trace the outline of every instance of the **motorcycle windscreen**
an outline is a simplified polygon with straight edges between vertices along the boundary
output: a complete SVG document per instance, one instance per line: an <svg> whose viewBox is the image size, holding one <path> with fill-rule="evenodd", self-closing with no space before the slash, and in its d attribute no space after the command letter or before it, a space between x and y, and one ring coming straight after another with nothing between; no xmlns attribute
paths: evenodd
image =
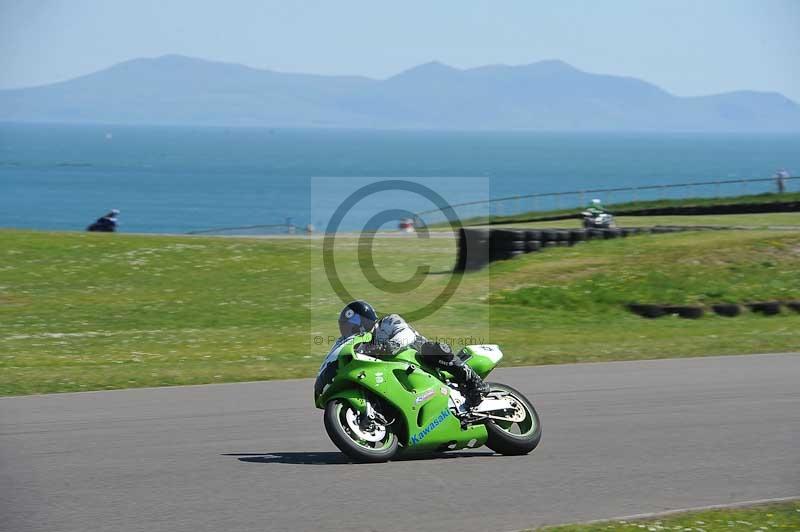
<svg viewBox="0 0 800 532"><path fill-rule="evenodd" d="M314 397L316 401L324 391L326 387L332 383L338 371L338 358L340 353L346 342L346 339L339 339L334 345L321 364L314 386Z"/></svg>
<svg viewBox="0 0 800 532"><path fill-rule="evenodd" d="M321 396L327 386L331 384L336 376L338 371L338 357L326 362L321 369L315 381L314 388L314 395L315 401Z"/></svg>

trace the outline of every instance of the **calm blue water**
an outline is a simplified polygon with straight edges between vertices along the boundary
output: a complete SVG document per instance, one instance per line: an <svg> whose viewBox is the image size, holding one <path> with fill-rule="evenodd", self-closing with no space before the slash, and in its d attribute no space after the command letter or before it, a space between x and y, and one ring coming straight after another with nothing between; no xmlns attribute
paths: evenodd
<svg viewBox="0 0 800 532"><path fill-rule="evenodd" d="M311 176L340 176L343 191L349 187L347 177L419 177L424 182L438 182L449 203L480 198L590 188L685 182L732 178L770 177L781 166L800 173L800 135L622 134L580 134L512 132L395 132L93 126L0 125L0 226L79 231L109 208L121 208L121 232L180 232L217 227L280 223L290 216L297 225L320 224L338 200L331 200L331 206L320 206L320 193L311 194ZM427 203L391 195L374 200L381 205L415 209L430 207ZM453 179L472 175L489 179ZM443 182L429 179L438 176L451 177Z"/></svg>

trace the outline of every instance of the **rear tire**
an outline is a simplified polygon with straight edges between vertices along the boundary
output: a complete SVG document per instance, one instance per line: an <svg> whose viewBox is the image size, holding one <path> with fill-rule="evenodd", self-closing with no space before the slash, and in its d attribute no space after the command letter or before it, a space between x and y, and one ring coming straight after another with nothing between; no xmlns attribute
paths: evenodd
<svg viewBox="0 0 800 532"><path fill-rule="evenodd" d="M510 394L526 412L526 418L520 423L509 424L504 428L505 422L490 420L485 423L488 434L486 446L499 454L508 455L521 455L529 453L537 447L541 439L541 425L538 414L532 404L523 394L511 387L503 384L489 382L491 391L501 391ZM513 433L514 425L518 426L520 433Z"/></svg>
<svg viewBox="0 0 800 532"><path fill-rule="evenodd" d="M334 399L326 404L324 415L324 425L330 438L339 450L355 461L373 463L386 462L395 456L398 450L398 438L391 425L383 427L385 434L380 441L372 442L359 438L358 433L348 421L348 415L358 415L357 411L347 402L339 399ZM370 443L375 443L374 448Z"/></svg>

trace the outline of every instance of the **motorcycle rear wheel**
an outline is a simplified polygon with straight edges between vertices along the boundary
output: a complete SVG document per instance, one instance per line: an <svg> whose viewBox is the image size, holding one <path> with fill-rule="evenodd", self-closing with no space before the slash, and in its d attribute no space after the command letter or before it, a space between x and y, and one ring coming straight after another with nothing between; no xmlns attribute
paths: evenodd
<svg viewBox="0 0 800 532"><path fill-rule="evenodd" d="M541 439L541 424L538 414L532 404L523 394L511 387L503 384L489 382L491 392L497 391L511 396L525 413L525 417L519 422L510 422L494 420L487 421L485 425L488 435L486 446L499 454L508 455L521 455L529 453L537 447Z"/></svg>
<svg viewBox="0 0 800 532"><path fill-rule="evenodd" d="M339 399L334 399L327 403L324 414L324 425L330 438L339 450L349 457L356 461L373 463L386 462L396 455L398 448L398 438L391 425L386 426L377 424L375 429L371 432L361 428L354 420L360 419L360 413L347 402Z"/></svg>

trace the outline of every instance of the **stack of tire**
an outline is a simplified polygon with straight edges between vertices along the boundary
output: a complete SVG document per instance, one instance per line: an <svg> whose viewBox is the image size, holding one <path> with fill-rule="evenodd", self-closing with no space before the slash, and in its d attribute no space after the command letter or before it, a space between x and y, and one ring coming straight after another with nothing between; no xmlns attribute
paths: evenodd
<svg viewBox="0 0 800 532"><path fill-rule="evenodd" d="M746 307L753 313L768 316L781 315L781 306L783 305L800 314L800 301L762 301L742 304L734 303L719 303L711 305L711 309L715 314L725 317L735 317L741 315ZM670 315L677 315L682 318L697 319L703 317L705 310L701 305L669 305L651 304L631 303L626 306L630 311L639 316L652 319Z"/></svg>
<svg viewBox="0 0 800 532"><path fill-rule="evenodd" d="M474 271L482 268L492 261L509 260L527 253L539 251L546 247L559 246L566 246L586 240L585 230L535 230L513 229L481 229L461 228L459 234L458 256L455 271Z"/></svg>
<svg viewBox="0 0 800 532"><path fill-rule="evenodd" d="M704 316L704 308L694 305L666 305L646 304L632 303L627 306L630 311L642 317L653 319L668 315L676 315L682 318L691 319L698 319Z"/></svg>
<svg viewBox="0 0 800 532"><path fill-rule="evenodd" d="M669 233L680 232L690 230L690 228L682 226L654 226L651 231L654 234L664 234Z"/></svg>
<svg viewBox="0 0 800 532"><path fill-rule="evenodd" d="M488 229L474 229L460 228L459 234L457 262L455 267L455 271L459 272L479 270L487 265L490 261L490 238L492 231Z"/></svg>
<svg viewBox="0 0 800 532"><path fill-rule="evenodd" d="M692 228L683 227L657 226L652 228L632 227L628 228L586 229L543 229L539 230L509 229L462 228L459 232L459 247L455 271L474 271L485 267L489 262L512 259L526 253L534 252L551 247L572 246L592 239L601 240L619 238L649 233L659 234L688 230Z"/></svg>
<svg viewBox="0 0 800 532"><path fill-rule="evenodd" d="M490 231L490 239L489 260L492 261L512 259L526 253L526 231L519 229L500 229Z"/></svg>
<svg viewBox="0 0 800 532"><path fill-rule="evenodd" d="M571 246L587 239L586 230L572 230L552 229L534 230L512 229L492 230L491 240L490 260L506 260L514 258L524 253L536 252L549 247Z"/></svg>

